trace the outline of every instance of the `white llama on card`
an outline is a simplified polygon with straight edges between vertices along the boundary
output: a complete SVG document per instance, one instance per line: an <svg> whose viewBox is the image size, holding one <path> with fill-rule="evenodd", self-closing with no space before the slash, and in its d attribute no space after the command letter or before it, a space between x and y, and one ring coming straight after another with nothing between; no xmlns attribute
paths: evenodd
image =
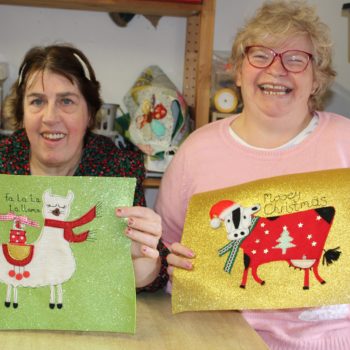
<svg viewBox="0 0 350 350"><path fill-rule="evenodd" d="M13 294L13 307L18 308L18 287L30 287L34 288L46 286L50 286L50 299L49 306L53 309L56 304L58 309L63 308L63 301L62 284L69 280L73 275L76 269L76 263L69 243L77 243L86 241L90 232L88 231L78 234L73 233L73 228L84 225L92 221L96 216L96 205L87 213L78 219L71 221L66 221L69 216L70 210L74 197L74 192L68 191L67 197L51 194L51 190L46 190L43 195L43 205L42 212L44 219L44 226L38 239L32 244L15 243L11 240L6 244L2 244L2 249L0 252L0 280L7 285L7 291L5 305L8 308L11 304L11 298Z"/></svg>

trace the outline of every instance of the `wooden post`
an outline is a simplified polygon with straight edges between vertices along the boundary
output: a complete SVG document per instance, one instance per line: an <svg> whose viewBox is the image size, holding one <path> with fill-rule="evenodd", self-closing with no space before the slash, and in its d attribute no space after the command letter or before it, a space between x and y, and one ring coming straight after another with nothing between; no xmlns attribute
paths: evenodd
<svg viewBox="0 0 350 350"><path fill-rule="evenodd" d="M345 3L342 8L344 15L347 15L348 17L348 60L350 64L350 3Z"/></svg>
<svg viewBox="0 0 350 350"><path fill-rule="evenodd" d="M209 122L210 93L211 81L212 58L214 33L215 11L215 0L203 0L202 7L200 13L187 18L187 31L185 55L184 88L183 89L185 98L191 109L194 109L195 128L203 126Z"/></svg>

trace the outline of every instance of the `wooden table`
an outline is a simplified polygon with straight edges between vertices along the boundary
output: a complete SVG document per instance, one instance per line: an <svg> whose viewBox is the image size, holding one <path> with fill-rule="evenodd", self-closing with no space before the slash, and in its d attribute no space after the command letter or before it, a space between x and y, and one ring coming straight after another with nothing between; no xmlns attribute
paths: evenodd
<svg viewBox="0 0 350 350"><path fill-rule="evenodd" d="M131 349L144 350L192 350L203 349L258 350L268 348L256 332L252 330L240 313L228 311L196 312L189 312L172 315L171 310L171 303L170 296L160 292L153 294L138 294L137 309L137 330L135 335L130 335L110 333L70 332L26 331L0 331L0 350L49 350L118 350L127 350Z"/></svg>

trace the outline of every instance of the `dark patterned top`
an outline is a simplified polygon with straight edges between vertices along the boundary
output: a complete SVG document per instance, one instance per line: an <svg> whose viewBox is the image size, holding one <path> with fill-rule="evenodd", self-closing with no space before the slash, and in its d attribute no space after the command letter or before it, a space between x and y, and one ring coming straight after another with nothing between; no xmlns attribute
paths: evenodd
<svg viewBox="0 0 350 350"><path fill-rule="evenodd" d="M135 194L134 205L145 206L145 200L142 185L144 178L144 169L142 153L137 151L125 150L118 149L112 141L107 137L95 134L91 132L87 132L84 142L84 146L82 158L78 167L73 176L107 176L136 177L137 181L137 186ZM30 154L30 144L24 129L15 132L9 137L0 141L0 173L4 174L25 175L30 175L30 166L29 162Z"/></svg>
<svg viewBox="0 0 350 350"><path fill-rule="evenodd" d="M84 146L82 158L74 176L108 176L131 177L136 177L137 182L134 200L134 205L145 206L145 199L142 185L145 173L142 152L135 150L124 150L118 149L110 139L104 136L95 134L91 132L87 132L84 141ZM30 144L24 129L16 131L10 136L0 140L0 174L25 175L30 175ZM165 256L162 259L162 267L158 278L151 284L143 289L151 291L162 288L166 284L168 277L166 271L166 265ZM162 256L168 251L160 241L158 247Z"/></svg>

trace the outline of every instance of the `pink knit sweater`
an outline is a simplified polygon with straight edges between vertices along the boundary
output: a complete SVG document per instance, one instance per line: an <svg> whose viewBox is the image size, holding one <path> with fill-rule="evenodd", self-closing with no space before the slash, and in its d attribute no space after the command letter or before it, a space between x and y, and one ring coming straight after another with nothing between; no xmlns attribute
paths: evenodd
<svg viewBox="0 0 350 350"><path fill-rule="evenodd" d="M273 150L260 150L252 149L236 142L229 133L229 126L235 116L204 126L190 135L175 156L163 178L156 204L156 211L162 216L164 229L163 238L167 244L180 241L188 202L193 194L236 185L259 179L288 174L330 169L350 167L350 120L341 116L325 112L318 112L319 124L309 136L299 144L287 149ZM262 311L244 311L244 315L253 328L257 330L272 350L288 350L341 350L350 349L350 305L337 305L314 309Z"/></svg>

